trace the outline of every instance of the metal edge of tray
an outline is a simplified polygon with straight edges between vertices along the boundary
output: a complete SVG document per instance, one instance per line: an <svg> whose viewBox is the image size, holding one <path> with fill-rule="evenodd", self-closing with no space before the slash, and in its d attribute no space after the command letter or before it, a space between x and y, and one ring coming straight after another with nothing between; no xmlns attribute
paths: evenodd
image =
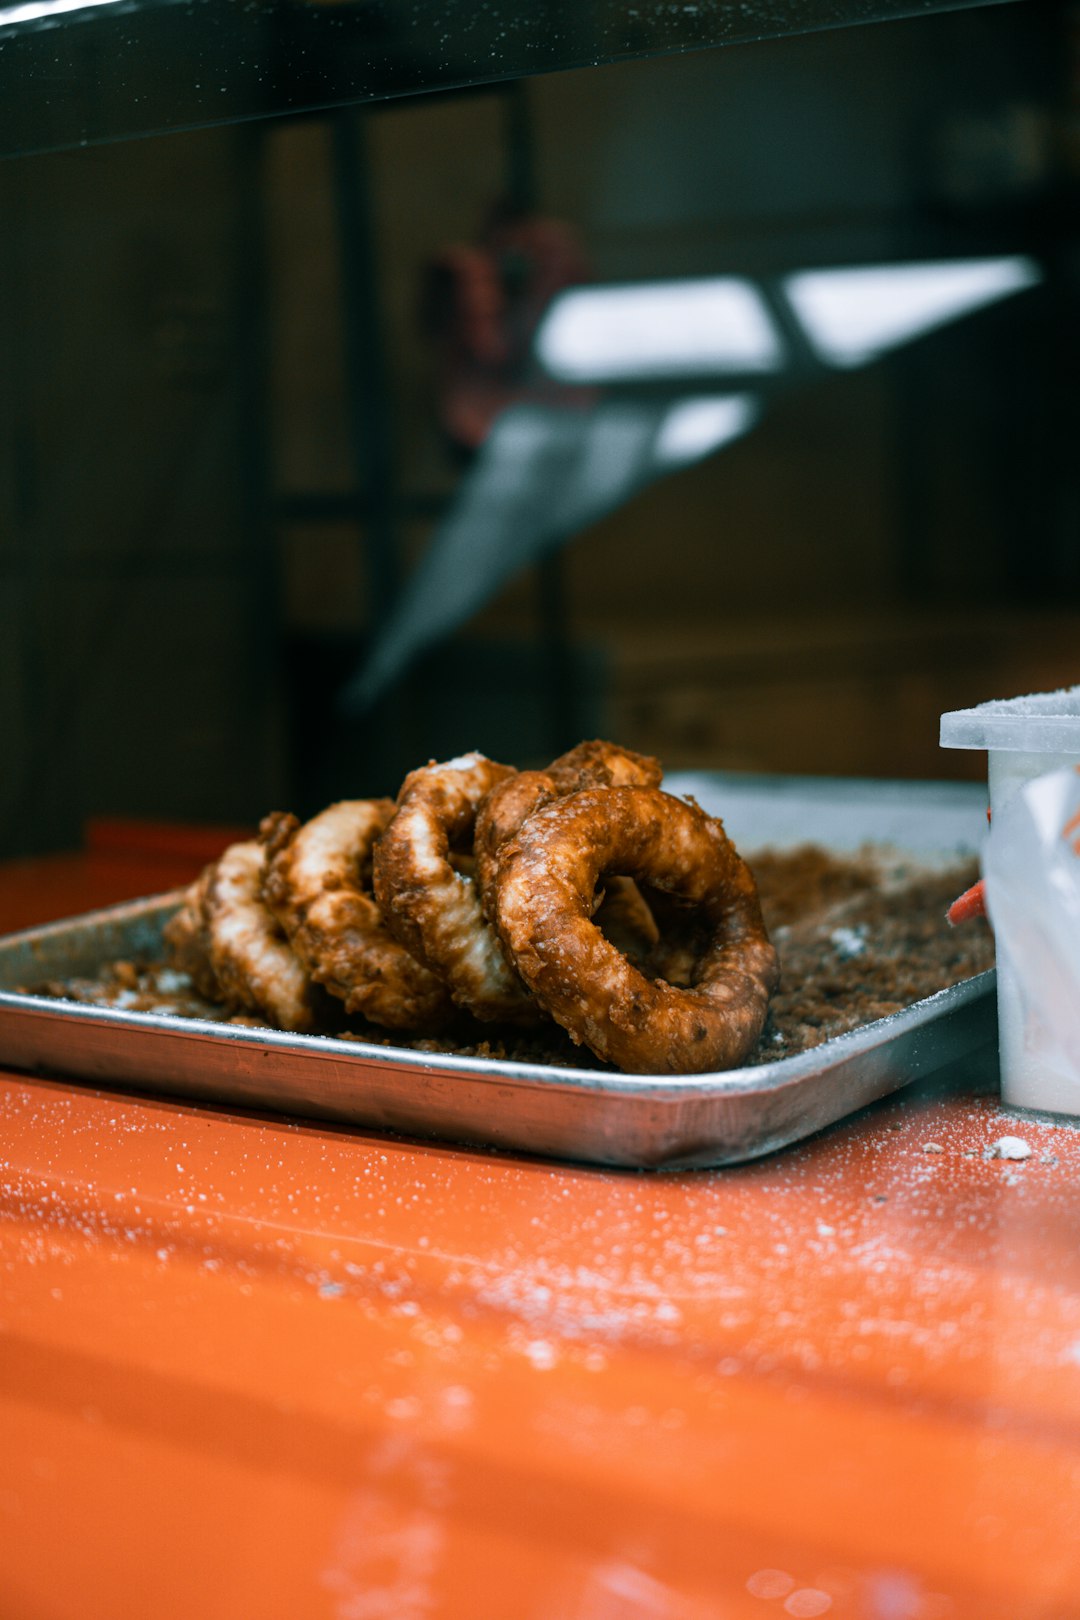
<svg viewBox="0 0 1080 1620"><path fill-rule="evenodd" d="M694 1168L738 1163L790 1145L889 1093L996 1044L995 974L993 969L820 1046L771 1064L706 1075L672 1077L624 1074L442 1054L93 1006L0 988L0 1063L78 1081L296 1115L531 1154L629 1168ZM0 939L0 986L83 973L111 958L152 953L179 894L136 901Z"/></svg>

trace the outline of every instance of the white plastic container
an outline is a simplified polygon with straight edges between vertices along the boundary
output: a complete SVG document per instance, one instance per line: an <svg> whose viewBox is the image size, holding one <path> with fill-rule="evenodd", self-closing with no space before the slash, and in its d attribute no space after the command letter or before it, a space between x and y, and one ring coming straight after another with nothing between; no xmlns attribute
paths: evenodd
<svg viewBox="0 0 1080 1620"><path fill-rule="evenodd" d="M1080 767L1080 685L1064 690L984 703L974 708L947 713L941 716L940 742L943 747L987 750L988 756L988 783L992 817L1029 781L1066 766ZM1018 974L1006 951L998 950L998 996L1002 1099L1010 1106L1080 1116L1080 1092L1075 1075L1063 1068L1059 1055L1022 993Z"/></svg>

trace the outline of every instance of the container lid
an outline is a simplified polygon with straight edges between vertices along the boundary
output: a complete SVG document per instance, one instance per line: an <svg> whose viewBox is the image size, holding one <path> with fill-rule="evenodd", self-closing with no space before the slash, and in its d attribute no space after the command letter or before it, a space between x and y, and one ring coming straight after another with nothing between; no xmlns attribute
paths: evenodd
<svg viewBox="0 0 1080 1620"><path fill-rule="evenodd" d="M946 713L941 716L940 743L941 747L1056 753L1080 753L1080 685L1061 690L987 702L971 708Z"/></svg>

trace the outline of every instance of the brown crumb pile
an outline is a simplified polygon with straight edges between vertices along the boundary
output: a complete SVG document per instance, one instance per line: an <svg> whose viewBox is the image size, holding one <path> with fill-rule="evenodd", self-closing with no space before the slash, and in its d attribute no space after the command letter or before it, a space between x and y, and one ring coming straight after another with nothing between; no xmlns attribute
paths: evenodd
<svg viewBox="0 0 1080 1620"><path fill-rule="evenodd" d="M877 1020L994 965L993 937L986 921L976 920L951 929L944 916L949 904L979 876L974 859L935 872L872 852L844 858L810 845L789 852L762 852L752 860L764 916L781 961L781 979L759 1047L749 1063L767 1064L819 1045L837 1035ZM205 1002L171 965L121 961L105 964L96 976L35 985L32 992L131 1011L152 1011L258 1028L260 1020ZM402 1037L354 1019L326 1033L337 1038L431 1053L590 1068L606 1067L554 1025L533 1031L503 1030L472 1023L444 1039Z"/></svg>
<svg viewBox="0 0 1080 1620"><path fill-rule="evenodd" d="M841 859L808 845L790 852L765 852L752 861L765 919L781 960L781 985L771 1003L768 1023L752 1063L765 1063L815 1047L832 1037L884 1017L994 966L994 938L987 922L979 918L952 929L944 917L951 902L979 878L975 858L935 871L872 853Z"/></svg>

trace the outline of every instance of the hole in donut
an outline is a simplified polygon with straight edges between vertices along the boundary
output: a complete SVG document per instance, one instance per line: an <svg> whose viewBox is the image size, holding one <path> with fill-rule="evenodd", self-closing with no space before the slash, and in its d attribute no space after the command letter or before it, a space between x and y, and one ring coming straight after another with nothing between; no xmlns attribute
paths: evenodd
<svg viewBox="0 0 1080 1620"><path fill-rule="evenodd" d="M470 843L467 847L463 842L459 846L451 847L448 857L450 866L458 875L471 880L475 879L476 865L476 859Z"/></svg>
<svg viewBox="0 0 1080 1620"><path fill-rule="evenodd" d="M677 899L661 890L639 883L640 890L654 920L656 937L640 961L631 958L645 978L653 982L664 982L678 989L692 988L696 981L698 968L709 937L709 930L697 907Z"/></svg>
<svg viewBox="0 0 1080 1620"><path fill-rule="evenodd" d="M630 877L619 874L606 874L593 896L592 919L607 941L637 967L645 973L653 953L659 945L661 936L653 910L643 891Z"/></svg>

